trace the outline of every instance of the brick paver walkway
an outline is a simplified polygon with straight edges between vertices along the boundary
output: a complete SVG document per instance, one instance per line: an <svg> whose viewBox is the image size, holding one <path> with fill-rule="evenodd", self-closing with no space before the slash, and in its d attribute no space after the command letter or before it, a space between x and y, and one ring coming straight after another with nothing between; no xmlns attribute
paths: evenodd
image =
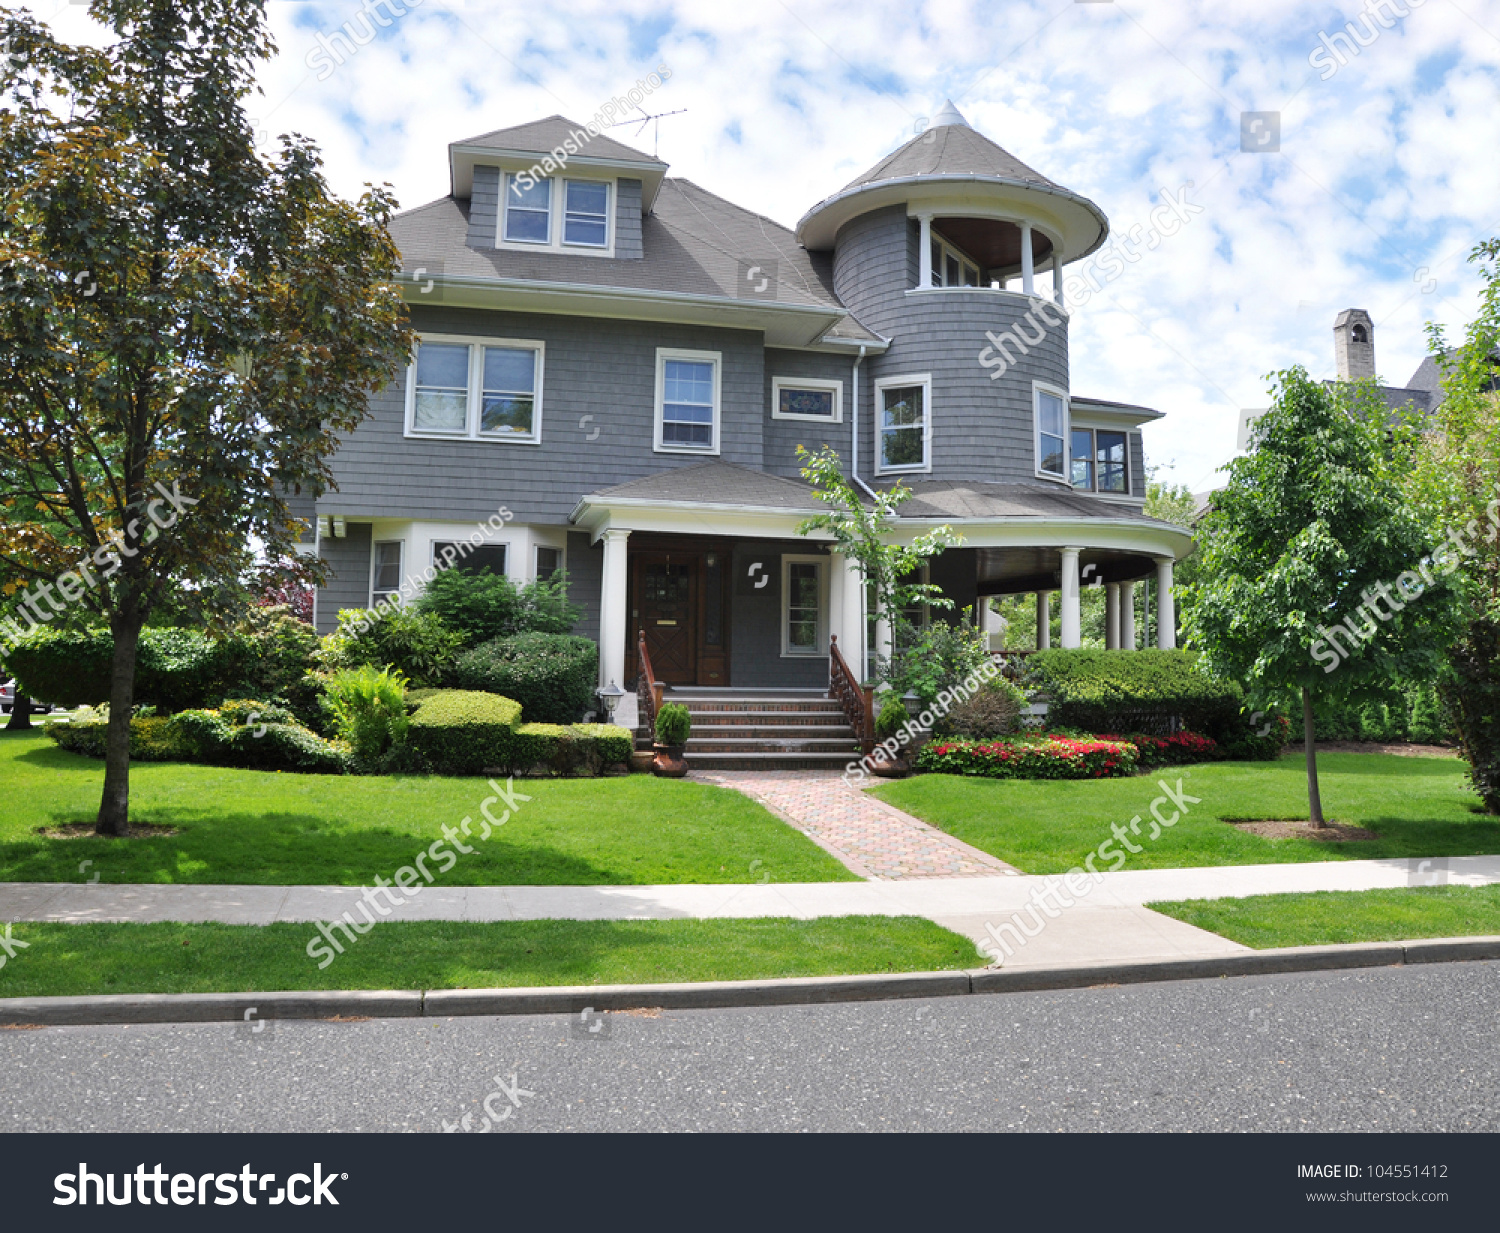
<svg viewBox="0 0 1500 1233"><path fill-rule="evenodd" d="M931 878L984 877L1019 873L1014 868L847 784L839 772L811 771L695 771L691 778L735 788L763 804L804 833L862 877L884 880Z"/></svg>

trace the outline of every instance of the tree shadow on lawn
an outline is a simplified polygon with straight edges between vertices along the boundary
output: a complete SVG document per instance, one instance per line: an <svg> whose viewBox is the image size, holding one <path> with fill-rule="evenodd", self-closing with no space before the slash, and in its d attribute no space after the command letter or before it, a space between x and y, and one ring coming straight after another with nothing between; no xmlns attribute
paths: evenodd
<svg viewBox="0 0 1500 1233"><path fill-rule="evenodd" d="M149 808L133 811L132 822L174 826L179 832L169 837L125 840L91 836L58 840L35 834L29 840L0 843L0 881L88 882L95 873L103 883L298 885L302 884L369 885L377 875L390 878L442 836L435 826L429 834L378 828L330 826L324 818L294 813L230 814ZM424 857L437 885L460 886L513 885L590 885L627 883L629 874L541 845L516 843L496 836L480 841L477 833L460 839L475 850L469 855L452 851L458 863L446 872L438 872L445 861ZM43 825L49 829L81 819L73 813L57 812ZM79 868L89 860L87 877Z"/></svg>

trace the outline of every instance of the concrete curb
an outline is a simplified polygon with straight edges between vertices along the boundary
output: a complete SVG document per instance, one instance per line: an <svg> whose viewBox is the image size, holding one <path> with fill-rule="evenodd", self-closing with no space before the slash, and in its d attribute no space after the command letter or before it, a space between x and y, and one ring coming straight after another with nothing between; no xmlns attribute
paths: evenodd
<svg viewBox="0 0 1500 1233"><path fill-rule="evenodd" d="M448 1017L578 1013L587 1008L603 1011L647 1007L682 1009L800 1005L1082 988L1094 986L1500 959L1500 935L1251 951L1218 957L1091 963L1068 966L668 984L440 990L425 993L392 991L339 991L67 997L0 999L0 1025L59 1026L185 1022L240 1022L253 1007L251 1020Z"/></svg>

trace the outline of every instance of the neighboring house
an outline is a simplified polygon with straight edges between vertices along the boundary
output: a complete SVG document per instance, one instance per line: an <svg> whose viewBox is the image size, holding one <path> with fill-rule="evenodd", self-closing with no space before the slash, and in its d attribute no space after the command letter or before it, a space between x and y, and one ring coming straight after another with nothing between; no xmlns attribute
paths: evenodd
<svg viewBox="0 0 1500 1233"><path fill-rule="evenodd" d="M1352 308L1338 313L1333 327L1336 379L1325 384L1377 378L1374 344L1375 326L1369 313L1364 309ZM1442 386L1444 373L1436 358L1430 354L1425 356L1405 386L1377 385L1377 389L1393 412L1403 407L1411 407L1427 415L1436 410L1445 398ZM1238 428L1237 449L1249 449L1252 425L1265 408L1242 410ZM1496 356L1497 374L1491 388L1500 389L1500 356Z"/></svg>
<svg viewBox="0 0 1500 1233"><path fill-rule="evenodd" d="M393 220L418 350L332 460L338 488L317 503L318 550L335 572L315 600L318 629L333 629L339 608L365 607L397 591L504 506L514 517L462 566L492 568L522 582L564 568L584 613L577 630L601 642L601 683L634 681L637 633L644 631L658 677L673 685L826 688L831 634L854 664L867 652L872 622L856 572L824 539L797 537L795 526L820 508L800 474L795 447L832 445L860 486L910 485L899 523L907 536L947 522L965 541L931 563L930 578L962 608L990 595L1061 592L1063 646L1080 643L1080 586L1108 585L1111 645L1135 646L1133 582L1157 577L1165 639L1171 643L1171 564L1192 550L1187 531L1143 516L1146 477L1139 429L1161 412L1071 392L1068 311L1041 279L1103 244L1108 223L1097 205L1036 173L970 127L950 103L929 129L805 214L794 233L668 172L663 162L556 116L451 144L449 195ZM522 174L571 135L582 150L548 180Z"/></svg>

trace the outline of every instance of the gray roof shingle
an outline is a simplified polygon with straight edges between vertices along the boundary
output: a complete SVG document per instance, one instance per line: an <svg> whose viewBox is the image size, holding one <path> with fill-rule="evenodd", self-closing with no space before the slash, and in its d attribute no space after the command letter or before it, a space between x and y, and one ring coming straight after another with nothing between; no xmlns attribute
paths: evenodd
<svg viewBox="0 0 1500 1233"><path fill-rule="evenodd" d="M560 115L553 115L540 120L501 129L453 143L462 146L545 154L563 145L565 138L572 132L585 130L583 125ZM660 167L666 166L660 160L604 135L591 138L578 157L609 159Z"/></svg>
<svg viewBox="0 0 1500 1233"><path fill-rule="evenodd" d="M914 138L845 186L842 192L883 181L917 176L974 175L1012 180L1053 188L1061 187L1020 161L996 143L965 124L952 124L930 129Z"/></svg>

